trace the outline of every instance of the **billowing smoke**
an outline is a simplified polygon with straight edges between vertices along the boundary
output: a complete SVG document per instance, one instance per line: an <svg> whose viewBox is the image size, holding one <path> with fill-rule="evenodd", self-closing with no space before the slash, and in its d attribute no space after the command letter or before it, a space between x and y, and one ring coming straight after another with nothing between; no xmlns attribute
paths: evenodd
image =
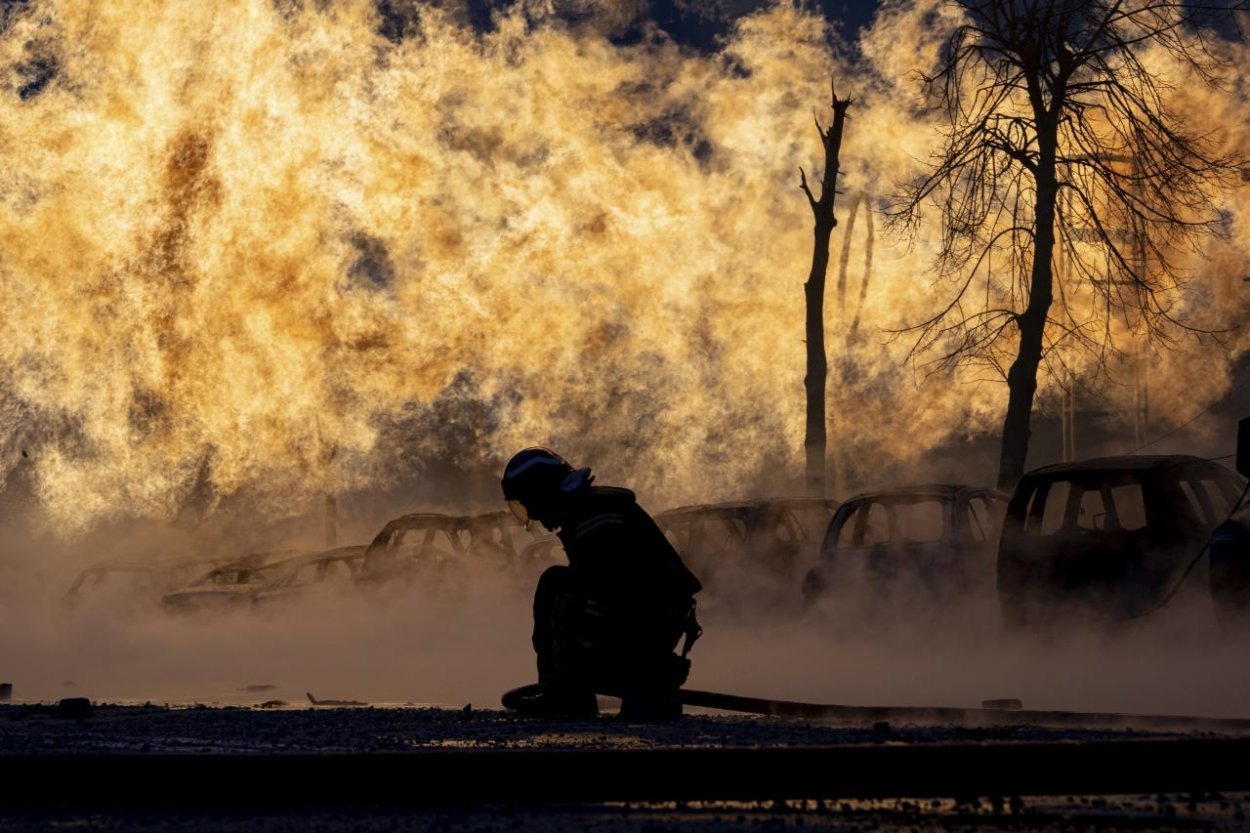
<svg viewBox="0 0 1250 833"><path fill-rule="evenodd" d="M302 707L306 691L321 698L493 708L503 690L535 679L529 643L531 575L509 578L468 568L442 583L385 587L366 592L317 592L259 610L173 617L124 584L83 594L71 609L57 604L69 576L47 583L31 581L29 571L3 575L3 679L14 683L14 699L27 702L73 696L143 702L254 704L274 700ZM1215 631L1197 573L1178 604L1116 633L1076 632L1050 642L1004 635L998 625L996 603L984 594L940 607L914 603L830 605L801 618L789 614L766 621L726 617L710 604L703 619L708 631L695 647L690 687L750 695L842 704L977 707L984 698L1016 697L1032 708L1245 717L1250 672L1243 661L1246 642Z"/></svg>
<svg viewBox="0 0 1250 833"><path fill-rule="evenodd" d="M131 594L63 611L58 601L79 566L107 554L215 553L317 543L322 495L340 495L340 542L364 542L390 517L422 507L455 511L498 498L489 477L515 448L542 442L641 492L648 508L795 489L801 466L804 361L802 292L812 236L797 169L820 169L812 117L827 119L830 79L855 99L846 135L828 306L833 454L841 488L968 466L968 442L998 430L1005 397L1002 379L973 370L934 374L901 330L933 314L951 288L933 280L934 215L910 242L887 234L878 211L934 151L937 128L921 110L913 72L931 62L954 13L939 3L888 4L852 50L823 18L788 3L678 1L670 13L716 34L691 45L667 34L644 2L527 1L489 10L483 3L253 0L189 3L37 0L0 4L0 403L0 614L0 650L20 698L296 699L307 689L326 697L492 704L501 689L533 677L527 637L531 575L516 583L480 573L454 591L308 598L286 613L173 621ZM779 618L773 625L715 617L697 651L693 685L798 699L973 706L984 697L1024 697L1027 706L1244 714L1244 644L1211 648L1209 610L1181 611L1183 637L1156 638L1152 623L1117 644L1099 638L1027 649L1001 637L991 597L938 621ZM1150 378L1153 418L1162 430L1223 397L1247 337L1234 329L1216 339L1155 346ZM1174 293L1174 312L1196 326L1222 330L1243 316L1250 207L1245 190L1222 194L1230 238L1192 255L1192 280ZM1235 101L1193 84L1176 88L1189 108L1247 146L1246 78L1229 78ZM1098 358L1068 352L1038 394L1043 410L1070 373L1091 372ZM1112 414L1134 395L1125 379L1099 379ZM253 524L208 528L230 508ZM38 511L45 522L25 529L15 509Z"/></svg>
<svg viewBox="0 0 1250 833"><path fill-rule="evenodd" d="M645 4L522 3L483 17L474 5L237 0L209 6L138 3L112 8L69 0L5 4L1 50L0 294L7 317L0 353L3 470L23 474L58 529L71 532L112 516L174 517L190 502L206 510L243 495L250 510L277 517L305 508L313 497L437 479L438 466L493 469L515 448L541 441L603 466L662 503L740 495L753 483L792 490L800 459L803 362L801 288L810 252L810 217L797 185L798 166L819 167L812 114L826 118L829 80L857 98L843 149L843 207L877 208L932 150L935 133L917 109L913 69L933 54L947 11L890 5L860 43L865 60L851 65L825 19L782 3L747 14L715 4L677 4L725 27L713 49L684 48L647 21ZM949 288L932 284L930 243L868 236L864 219L848 232L849 291L830 294L830 328L859 327L853 340L831 331L832 366L842 368L834 441L846 456L908 466L943 443L996 429L1004 400L1001 381L976 374L934 378L906 363L910 339L889 334L930 314ZM1158 354L1152 387L1161 424L1219 398L1243 338L1234 332L1221 347ZM1241 309L1247 215L1230 194L1230 228L1239 242L1210 255L1179 303L1222 327ZM1229 129L1245 131L1244 108L1217 103ZM871 284L858 292L870 256Z"/></svg>

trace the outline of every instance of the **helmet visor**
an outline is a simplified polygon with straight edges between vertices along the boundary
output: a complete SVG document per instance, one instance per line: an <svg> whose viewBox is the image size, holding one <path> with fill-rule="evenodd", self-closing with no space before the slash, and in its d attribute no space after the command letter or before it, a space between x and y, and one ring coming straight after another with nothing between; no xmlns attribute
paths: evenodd
<svg viewBox="0 0 1250 833"><path fill-rule="evenodd" d="M531 528L532 521L526 508L519 500L507 500L508 507L512 513L524 526L527 531Z"/></svg>

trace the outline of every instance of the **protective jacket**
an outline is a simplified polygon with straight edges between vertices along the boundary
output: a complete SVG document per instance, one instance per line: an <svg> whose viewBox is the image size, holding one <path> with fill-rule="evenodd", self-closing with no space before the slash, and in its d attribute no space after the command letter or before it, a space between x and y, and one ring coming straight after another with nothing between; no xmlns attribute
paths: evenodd
<svg viewBox="0 0 1250 833"><path fill-rule="evenodd" d="M633 492L623 488L595 487L585 483L564 493L558 531L570 565L550 567L540 579L534 602L535 626L533 643L537 653L540 683L558 687L586 687L603 694L674 690L684 682L690 666L686 656L701 632L695 614L694 596L702 587L649 515L637 504ZM684 635L680 657L673 652Z"/></svg>
<svg viewBox="0 0 1250 833"><path fill-rule="evenodd" d="M608 608L611 615L632 619L667 615L676 607L684 612L702 585L686 567L679 555L653 520L637 503L634 492L625 488L590 486L568 499L558 534L568 557L570 567L590 597Z"/></svg>

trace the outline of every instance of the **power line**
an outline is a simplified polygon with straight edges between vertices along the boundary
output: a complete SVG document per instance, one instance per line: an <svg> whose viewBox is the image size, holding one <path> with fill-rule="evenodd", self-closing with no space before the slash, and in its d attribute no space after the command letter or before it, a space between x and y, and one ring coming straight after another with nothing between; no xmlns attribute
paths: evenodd
<svg viewBox="0 0 1250 833"><path fill-rule="evenodd" d="M1189 419L1156 438L1137 447L1127 453L1132 454L1162 441L1184 429L1212 410L1220 402L1216 400ZM1250 375L1247 378L1227 392L1226 397L1240 390L1250 384Z"/></svg>

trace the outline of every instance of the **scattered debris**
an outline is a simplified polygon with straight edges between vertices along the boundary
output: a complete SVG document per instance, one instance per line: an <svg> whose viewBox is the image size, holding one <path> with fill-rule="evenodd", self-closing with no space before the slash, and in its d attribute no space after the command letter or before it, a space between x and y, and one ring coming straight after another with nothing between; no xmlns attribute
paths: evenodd
<svg viewBox="0 0 1250 833"><path fill-rule="evenodd" d="M347 700L333 700L335 699L320 700L316 698L310 693L306 692L306 695L313 706L364 706L369 704L363 701Z"/></svg>

